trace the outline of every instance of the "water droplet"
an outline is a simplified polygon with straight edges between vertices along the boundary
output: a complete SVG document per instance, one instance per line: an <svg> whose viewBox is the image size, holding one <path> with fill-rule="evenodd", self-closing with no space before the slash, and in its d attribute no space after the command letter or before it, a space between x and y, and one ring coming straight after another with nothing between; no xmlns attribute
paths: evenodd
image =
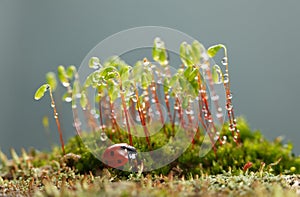
<svg viewBox="0 0 300 197"><path fill-rule="evenodd" d="M227 99L232 99L232 93L228 93L230 94L227 94Z"/></svg>
<svg viewBox="0 0 300 197"><path fill-rule="evenodd" d="M190 109L186 109L188 110L185 110L185 113L188 115L193 115L194 113L194 111Z"/></svg>
<svg viewBox="0 0 300 197"><path fill-rule="evenodd" d="M68 82L62 82L62 84L65 88L66 87L70 86L70 83Z"/></svg>
<svg viewBox="0 0 300 197"><path fill-rule="evenodd" d="M229 75L228 74L224 74L223 76L223 80L224 84L230 83L229 82Z"/></svg>
<svg viewBox="0 0 300 197"><path fill-rule="evenodd" d="M219 136L215 136L214 139L214 141L217 141L219 138Z"/></svg>
<svg viewBox="0 0 300 197"><path fill-rule="evenodd" d="M65 98L66 103L67 102L71 102L72 101L72 97L68 96L66 97Z"/></svg>
<svg viewBox="0 0 300 197"><path fill-rule="evenodd" d="M131 97L131 99L135 104L137 101L137 100L136 96L132 96L134 97Z"/></svg>
<svg viewBox="0 0 300 197"><path fill-rule="evenodd" d="M229 127L229 131L235 131L235 129L234 125L230 124Z"/></svg>
<svg viewBox="0 0 300 197"><path fill-rule="evenodd" d="M55 106L55 104L53 103L51 103L51 107L54 108Z"/></svg>
<svg viewBox="0 0 300 197"><path fill-rule="evenodd" d="M218 107L217 111L220 112L222 112L222 108L220 107Z"/></svg>
<svg viewBox="0 0 300 197"><path fill-rule="evenodd" d="M222 65L226 66L228 62L228 58L227 57L223 57L222 62L221 60Z"/></svg>
<svg viewBox="0 0 300 197"><path fill-rule="evenodd" d="M58 113L55 113L54 116L55 119L58 119Z"/></svg>
<svg viewBox="0 0 300 197"><path fill-rule="evenodd" d="M231 111L233 107L231 103L227 103L226 105L226 109L229 111Z"/></svg>
<svg viewBox="0 0 300 197"><path fill-rule="evenodd" d="M89 61L89 67L95 69L99 68L100 64L100 61L98 57L91 57Z"/></svg>
<svg viewBox="0 0 300 197"><path fill-rule="evenodd" d="M107 136L103 131L100 135L100 139L101 141L105 141L109 138Z"/></svg>

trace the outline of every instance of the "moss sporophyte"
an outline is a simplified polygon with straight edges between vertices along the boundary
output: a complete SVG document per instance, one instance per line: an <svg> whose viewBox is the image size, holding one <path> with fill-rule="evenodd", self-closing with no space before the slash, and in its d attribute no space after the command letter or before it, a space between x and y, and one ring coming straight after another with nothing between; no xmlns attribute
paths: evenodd
<svg viewBox="0 0 300 197"><path fill-rule="evenodd" d="M79 172L87 172L108 166L135 171L151 171L166 174L175 169L185 174L192 173L206 173L214 174L229 170L236 173L250 170L266 170L278 173L285 172L298 172L300 168L300 160L291 155L291 144L284 148L280 142L273 144L265 141L259 133L251 133L243 118L237 121L234 112L230 84L228 59L226 47L220 44L210 47L206 51L202 44L195 40L190 44L183 42L179 47L179 54L182 64L176 68L171 66L171 61L165 43L159 38L155 38L152 50L152 62L146 57L136 62L134 66L130 66L118 56L112 56L102 63L98 57L91 56L86 67L92 70L86 78L81 79L75 66L59 66L57 70L57 76L62 86L66 88L66 92L62 97L63 101L71 103L77 136L71 139L69 144L65 147L58 114L53 97L57 84L55 73L49 72L46 76L46 82L36 92L34 97L37 101L44 96L45 92L49 92L59 135L63 155L70 152L81 155L81 159L74 165ZM221 62L221 66L215 64L212 59L222 48L224 52L224 57ZM169 161L167 155L176 155L175 159ZM141 154L147 151L151 153L141 158ZM159 162L168 164L155 168ZM159 155L154 152L159 149L163 150ZM224 95L220 95L221 86L224 90ZM188 141L187 146L183 146L183 141ZM154 157L160 156L160 160L156 161ZM227 113L228 121L223 122ZM226 100L221 100L222 96ZM85 124L85 129L81 126Z"/></svg>

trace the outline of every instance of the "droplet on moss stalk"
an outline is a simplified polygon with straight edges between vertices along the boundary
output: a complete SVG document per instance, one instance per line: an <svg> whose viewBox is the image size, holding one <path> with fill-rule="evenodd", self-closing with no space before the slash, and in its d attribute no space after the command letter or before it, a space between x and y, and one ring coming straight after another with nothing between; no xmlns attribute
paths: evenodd
<svg viewBox="0 0 300 197"><path fill-rule="evenodd" d="M223 76L223 80L224 84L225 84L229 83L229 78L228 74L224 74Z"/></svg>
<svg viewBox="0 0 300 197"><path fill-rule="evenodd" d="M226 57L224 57L221 62L222 64L222 65L226 66L228 62L228 58Z"/></svg>
<svg viewBox="0 0 300 197"><path fill-rule="evenodd" d="M98 69L100 65L100 59L97 57L91 57L88 64L89 64L89 67L94 69Z"/></svg>
<svg viewBox="0 0 300 197"><path fill-rule="evenodd" d="M107 136L103 131L100 135L100 139L101 141L105 141L109 138Z"/></svg>

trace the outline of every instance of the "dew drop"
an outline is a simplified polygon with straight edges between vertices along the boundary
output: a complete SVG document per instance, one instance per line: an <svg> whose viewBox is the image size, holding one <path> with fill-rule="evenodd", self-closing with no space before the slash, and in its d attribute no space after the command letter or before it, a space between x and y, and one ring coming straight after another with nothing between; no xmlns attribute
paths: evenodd
<svg viewBox="0 0 300 197"><path fill-rule="evenodd" d="M228 62L228 58L227 57L223 57L222 62L221 60L222 65L226 66Z"/></svg>
<svg viewBox="0 0 300 197"><path fill-rule="evenodd" d="M68 82L62 82L62 84L65 88L66 87L70 86L70 83Z"/></svg>
<svg viewBox="0 0 300 197"><path fill-rule="evenodd" d="M185 113L188 115L193 115L194 113L194 111L190 109L186 109L188 110L185 110Z"/></svg>
<svg viewBox="0 0 300 197"><path fill-rule="evenodd" d="M54 108L55 106L55 104L53 103L51 103L51 107Z"/></svg>
<svg viewBox="0 0 300 197"><path fill-rule="evenodd" d="M89 61L89 67L95 69L99 68L100 64L100 61L98 57L91 57Z"/></svg>
<svg viewBox="0 0 300 197"><path fill-rule="evenodd" d="M219 136L215 136L214 139L214 141L217 141L219 138Z"/></svg>
<svg viewBox="0 0 300 197"><path fill-rule="evenodd" d="M223 76L223 80L224 84L230 83L229 82L229 75L228 74L224 74Z"/></svg>
<svg viewBox="0 0 300 197"><path fill-rule="evenodd" d="M234 125L230 124L229 127L229 131L234 131L235 129Z"/></svg>
<svg viewBox="0 0 300 197"><path fill-rule="evenodd" d="M100 139L101 141L105 141L109 138L107 136L103 131L100 135Z"/></svg>
<svg viewBox="0 0 300 197"><path fill-rule="evenodd" d="M66 103L67 102L71 102L72 101L72 97L68 96L66 97L65 98Z"/></svg>
<svg viewBox="0 0 300 197"><path fill-rule="evenodd" d="M227 103L226 105L226 109L229 111L231 111L233 107L231 103Z"/></svg>
<svg viewBox="0 0 300 197"><path fill-rule="evenodd" d="M227 94L227 99L232 99L232 93L228 93L230 94Z"/></svg>
<svg viewBox="0 0 300 197"><path fill-rule="evenodd" d="M137 101L137 98L134 96L132 97L131 98L134 103L138 102Z"/></svg>
<svg viewBox="0 0 300 197"><path fill-rule="evenodd" d="M150 99L147 95L144 99L144 101L148 102Z"/></svg>

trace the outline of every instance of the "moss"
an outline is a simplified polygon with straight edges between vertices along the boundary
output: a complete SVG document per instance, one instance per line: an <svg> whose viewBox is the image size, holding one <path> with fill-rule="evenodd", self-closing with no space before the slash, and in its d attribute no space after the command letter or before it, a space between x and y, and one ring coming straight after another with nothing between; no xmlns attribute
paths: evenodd
<svg viewBox="0 0 300 197"><path fill-rule="evenodd" d="M300 173L300 157L295 157L292 153L292 143L283 144L280 140L276 139L272 142L265 139L259 131L251 131L251 130L244 119L240 118L238 121L238 127L240 131L240 143L238 144L234 143L230 132L224 128L228 126L225 125L221 135L226 135L228 139L226 144L222 145L216 144L217 149L215 154L213 150L203 157L199 157L200 146L203 139L195 140L195 144L190 146L180 157L170 164L160 169L154 170L152 174L160 174L167 175L173 170L178 171L180 175L197 174L217 174L222 173L225 171L230 171L234 174L238 174L242 173L243 167L247 162L251 162L252 166L249 170L254 172L261 170L264 166L264 170L277 174ZM69 140L66 146L66 152L81 155L81 159L73 166L81 173L86 173L90 171L95 172L96 170L104 167L104 165L87 150L78 136L75 136ZM166 144L167 140L165 135L157 134L151 137L152 145L152 149L158 148ZM138 141L134 141L134 146L141 151L147 151L148 147L144 139ZM115 169L111 169L111 172L120 175L127 175L129 174ZM122 142L117 136L114 140L117 143ZM173 154L170 148L170 153L167 154Z"/></svg>

